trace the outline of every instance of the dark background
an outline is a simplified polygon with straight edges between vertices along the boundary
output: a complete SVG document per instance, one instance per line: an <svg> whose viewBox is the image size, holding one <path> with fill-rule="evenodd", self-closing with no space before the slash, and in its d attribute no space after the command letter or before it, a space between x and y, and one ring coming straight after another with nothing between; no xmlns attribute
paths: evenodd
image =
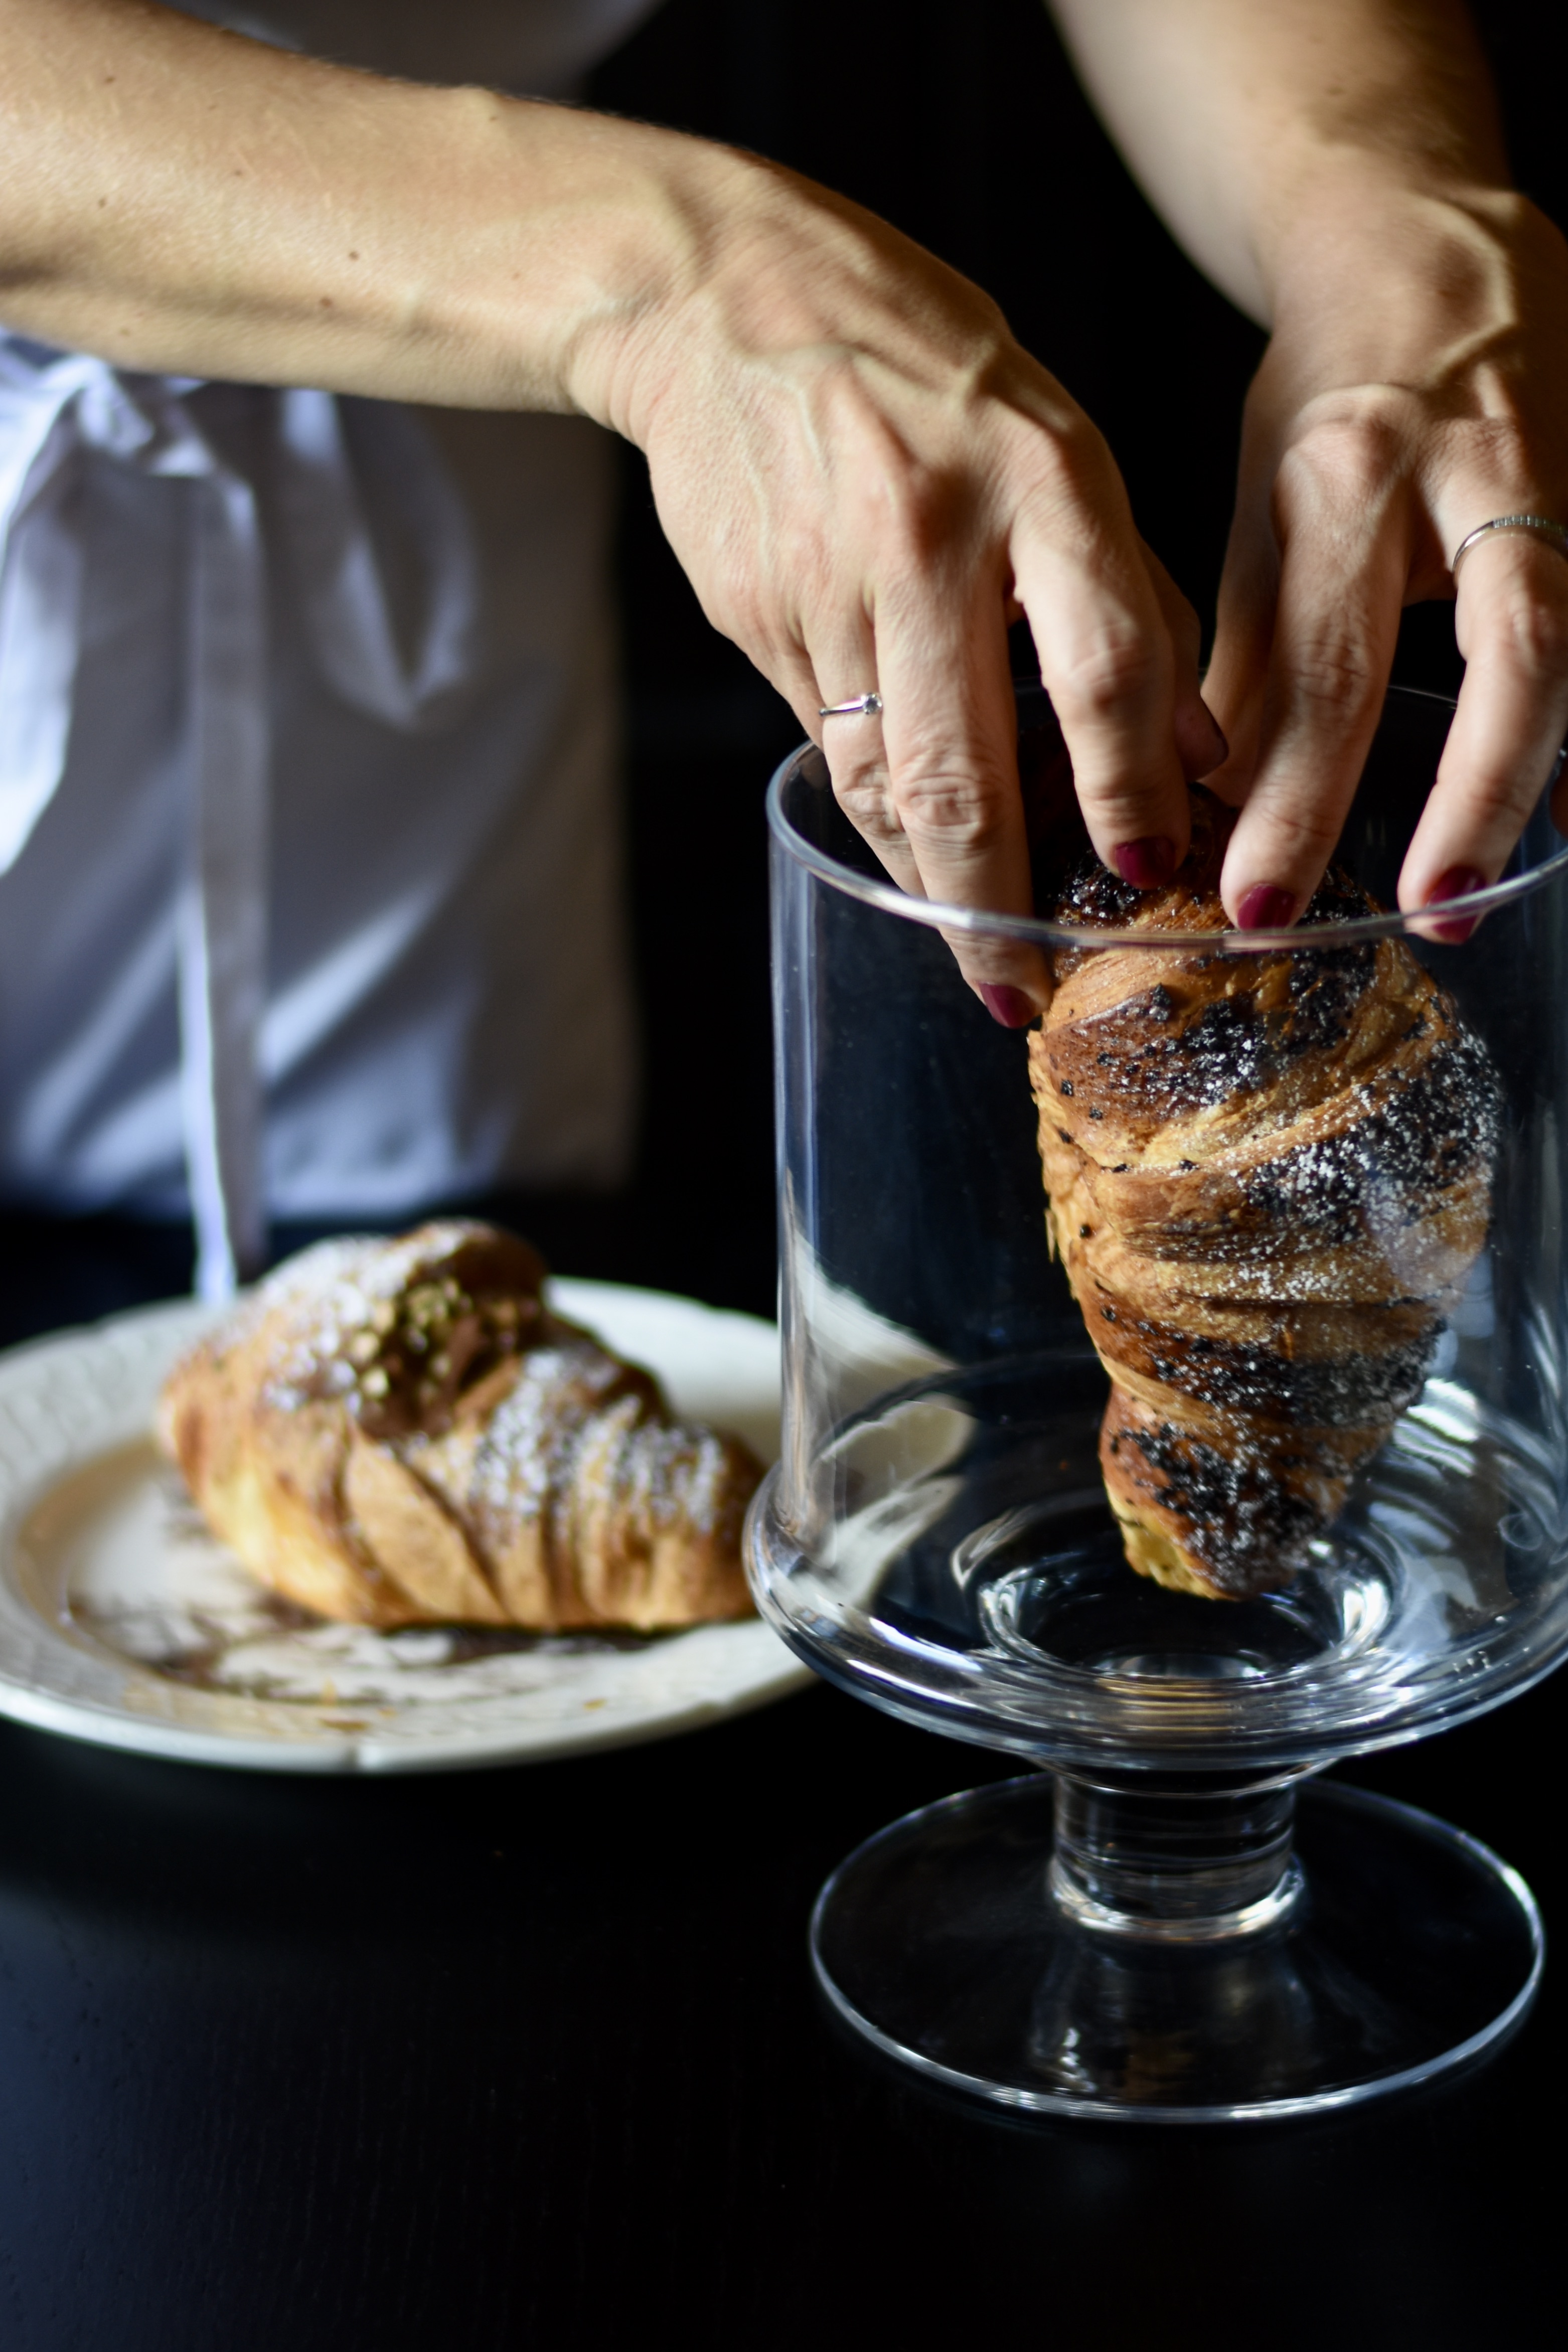
<svg viewBox="0 0 1568 2352"><path fill-rule="evenodd" d="M804 1927L815 1885L855 1841L908 1807L985 1776L991 1759L912 1732L824 1689L696 1739L545 1768L382 1785L294 1782L140 1763L0 1726L0 2345L26 2352L567 2347L675 2335L696 2347L1032 2339L1121 2347L1537 2344L1560 2334L1561 2106L1568 2083L1568 2007L1556 1961L1537 2014L1509 2054L1474 2080L1334 2125L1212 2134L1063 2127L1018 2134L940 2108L847 2051L817 2014L805 1969ZM1240 402L1259 338L1174 252L1079 99L1035 1L672 0L599 78L599 103L756 146L849 190L989 286L1016 329L1109 432L1142 525L1207 617L1224 544ZM768 1311L773 1268L763 785L795 722L703 621L658 535L641 466L628 452L621 562L630 694L634 908L647 1034L647 1110L637 1185L618 1204L524 1203L558 1263ZM1485 1722L1352 1771L1485 1836L1528 1874L1560 1939L1568 1921L1560 1803L1563 1699L1551 1683ZM9 1221L0 1309L11 1336L180 1286L182 1238ZM1562 216L1556 89L1539 50L1540 9L1484 8L1522 181ZM1413 683L1453 684L1448 613L1412 615L1400 673Z"/></svg>

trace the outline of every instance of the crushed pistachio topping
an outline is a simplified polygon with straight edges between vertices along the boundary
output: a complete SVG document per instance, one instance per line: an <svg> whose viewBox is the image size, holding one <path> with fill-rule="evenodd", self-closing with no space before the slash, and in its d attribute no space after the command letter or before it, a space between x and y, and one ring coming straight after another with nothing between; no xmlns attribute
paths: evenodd
<svg viewBox="0 0 1568 2352"><path fill-rule="evenodd" d="M537 1298L491 1291L471 1293L448 1273L414 1283L394 1299L378 1301L370 1320L354 1334L344 1350L354 1373L352 1406L370 1434L393 1437L418 1430L432 1433L450 1424L465 1394L527 1343L541 1309Z"/></svg>

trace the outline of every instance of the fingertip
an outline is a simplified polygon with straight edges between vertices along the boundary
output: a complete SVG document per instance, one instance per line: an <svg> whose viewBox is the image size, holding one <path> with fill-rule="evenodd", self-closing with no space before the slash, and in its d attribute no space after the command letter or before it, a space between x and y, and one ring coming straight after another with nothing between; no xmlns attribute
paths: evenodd
<svg viewBox="0 0 1568 2352"><path fill-rule="evenodd" d="M1260 883L1249 887L1240 897L1234 908L1234 919L1240 929L1251 931L1270 931L1289 929L1295 920L1299 901L1297 893L1278 884Z"/></svg>
<svg viewBox="0 0 1568 2352"><path fill-rule="evenodd" d="M1133 889L1146 892L1168 889L1186 856L1192 835L1186 786L1179 784L1157 799L1107 807L1099 798L1080 790L1079 805L1095 853L1104 866Z"/></svg>
<svg viewBox="0 0 1568 2352"><path fill-rule="evenodd" d="M1143 892L1162 889L1169 886L1180 863L1182 853L1175 839L1166 834L1144 836L1116 845L1110 859L1114 871L1130 886Z"/></svg>
<svg viewBox="0 0 1568 2352"><path fill-rule="evenodd" d="M1489 877L1477 866L1460 864L1447 870L1427 891L1426 903L1430 906L1473 895L1489 887Z"/></svg>
<svg viewBox="0 0 1568 2352"><path fill-rule="evenodd" d="M1141 891L1160 891L1170 887L1187 853L1191 838L1191 806L1187 786L1176 774L1169 774L1163 789L1121 793L1107 793L1098 781L1079 782L1079 807L1097 856L1105 866L1131 887Z"/></svg>
<svg viewBox="0 0 1568 2352"><path fill-rule="evenodd" d="M1451 866L1420 893L1414 907L1406 902L1406 893L1402 886L1400 896L1405 913L1426 917L1429 910L1437 909L1453 901L1464 899L1489 887L1493 878L1471 864ZM1481 918L1473 914L1455 917L1447 920L1423 919L1418 926L1419 935L1444 944L1461 945L1473 934Z"/></svg>
<svg viewBox="0 0 1568 2352"><path fill-rule="evenodd" d="M1021 941L985 940L972 934L959 935L944 930L942 935L954 956L962 979L998 1027L1021 1031L1037 1020L1051 1001L1053 983L1046 956Z"/></svg>
<svg viewBox="0 0 1568 2352"><path fill-rule="evenodd" d="M1040 1010L1023 991L1009 984L980 982L977 986L977 993L994 1021L1005 1029L1016 1030L1027 1027L1038 1017Z"/></svg>

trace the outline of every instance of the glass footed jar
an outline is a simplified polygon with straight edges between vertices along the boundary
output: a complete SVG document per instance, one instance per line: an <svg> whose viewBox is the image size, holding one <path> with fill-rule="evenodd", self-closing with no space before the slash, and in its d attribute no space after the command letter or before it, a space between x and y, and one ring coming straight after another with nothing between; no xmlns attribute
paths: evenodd
<svg viewBox="0 0 1568 2352"><path fill-rule="evenodd" d="M1339 1758L1419 1738L1490 1709L1550 1672L1568 1644L1568 1339L1563 1249L1565 1045L1551 1009L1568 1000L1568 856L1542 803L1502 882L1461 907L1486 917L1462 944L1397 914L1185 942L1212 954L1305 958L1399 937L1450 997L1495 1071L1502 1103L1485 1241L1427 1343L1425 1379L1288 1583L1241 1601L1202 1598L1132 1573L1101 1481L1099 1444L1109 1384L1048 1241L1026 1036L998 1029L963 982L942 932L997 930L1091 957L1111 951L1116 934L944 910L899 892L836 806L822 754L807 746L781 768L770 789L784 1378L784 1452L748 1522L749 1563L758 1607L795 1650L833 1683L905 1719L1047 1769L932 1806L872 1838L828 1880L811 1926L817 1977L842 2017L879 2048L937 2081L1016 2109L1173 2120L1290 2114L1343 2105L1437 2074L1491 2046L1525 2014L1542 1964L1540 1920L1523 1883L1476 1843L1410 1810L1310 1777ZM1391 691L1339 856L1385 907L1453 715L1439 698ZM1045 696L1019 688L1021 757L1060 741ZM1131 932L1121 951L1167 954L1183 941Z"/></svg>

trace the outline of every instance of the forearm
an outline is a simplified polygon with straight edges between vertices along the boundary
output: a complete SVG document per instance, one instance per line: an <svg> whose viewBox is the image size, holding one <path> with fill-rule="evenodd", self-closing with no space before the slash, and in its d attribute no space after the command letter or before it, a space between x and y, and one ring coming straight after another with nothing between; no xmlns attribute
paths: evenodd
<svg viewBox="0 0 1568 2352"><path fill-rule="evenodd" d="M250 381L306 382L339 390L456 404L586 409L625 427L622 356L629 341L677 310L709 268L720 223L738 210L744 160L674 134L479 91L399 84L276 51L134 0L0 0L0 318L16 329L134 367Z"/></svg>
<svg viewBox="0 0 1568 2352"><path fill-rule="evenodd" d="M1296 289L1358 245L1358 232L1388 199L1447 208L1460 248L1464 220L1515 207L1486 63L1458 0L1049 0L1088 88L1142 184L1194 258L1244 310L1272 326Z"/></svg>
<svg viewBox="0 0 1568 2352"><path fill-rule="evenodd" d="M1453 551L1489 517L1568 511L1568 249L1553 226L1511 187L1485 63L1458 0L1051 0L1101 112L1150 195L1198 264L1271 332L1244 415L1238 491L1205 689L1228 737L1229 757L1209 782L1244 809L1226 855L1225 901L1241 922L1290 919L1316 887L1354 791L1391 668L1403 604L1454 593ZM1502 870L1568 726L1568 567L1539 539L1500 534L1470 559L1458 585L1456 630L1468 674L1436 783L1401 870L1400 904L1412 909L1462 897Z"/></svg>

